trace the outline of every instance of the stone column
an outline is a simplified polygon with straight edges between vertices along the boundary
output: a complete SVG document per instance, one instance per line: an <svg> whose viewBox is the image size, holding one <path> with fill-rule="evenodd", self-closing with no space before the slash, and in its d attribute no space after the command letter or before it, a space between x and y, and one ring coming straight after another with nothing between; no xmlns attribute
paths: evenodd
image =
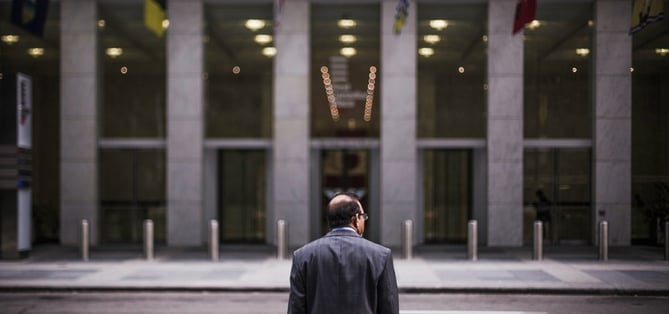
<svg viewBox="0 0 669 314"><path fill-rule="evenodd" d="M381 89L380 103L381 127L380 151L381 199L380 217L371 217L378 220L381 226L380 239L384 245L398 248L401 244L401 225L404 220L410 219L415 221L419 204L417 202L417 159L416 136L417 76L416 1L410 2L407 20L400 34L395 34L393 28L397 0L383 0L381 4L381 64L379 68Z"/></svg>
<svg viewBox="0 0 669 314"><path fill-rule="evenodd" d="M60 67L61 86L60 175L60 240L63 245L78 245L80 241L81 219L88 219L91 233L90 244L97 244L99 232L98 215L99 198L98 193L98 151L97 142L98 138L97 109L99 88L98 83L98 52L97 5L96 1L80 0L62 0L60 4L61 12L61 63Z"/></svg>
<svg viewBox="0 0 669 314"><path fill-rule="evenodd" d="M202 38L204 17L202 0L170 0L167 7L170 24L167 34L167 137L167 243L171 246L197 246L202 244L206 230L203 215L203 131L203 49Z"/></svg>
<svg viewBox="0 0 669 314"><path fill-rule="evenodd" d="M273 211L268 216L272 221L268 235L275 235L275 221L283 218L288 224L289 246L299 246L310 241L309 230L310 215L319 215L320 208L309 209L309 195L310 187L309 180L310 162L309 158L310 110L309 96L310 46L310 5L308 0L284 1L280 17L280 24L275 29L275 42L277 50L274 62L274 105L273 154L272 199ZM320 75L319 69L315 69L314 75ZM275 241L274 237L270 236L269 240Z"/></svg>
<svg viewBox="0 0 669 314"><path fill-rule="evenodd" d="M619 21L628 21L631 15L631 2L626 0L601 0L595 2L594 57L595 64L594 75L593 132L593 199L595 214L595 231L600 220L607 220L609 227L609 244L614 245L630 245L631 230L631 78L630 74L632 37L628 35L629 23L623 23Z"/></svg>
<svg viewBox="0 0 669 314"><path fill-rule="evenodd" d="M522 246L522 234L523 146L523 31L513 35L512 28L517 0L490 0L488 8L488 85L487 135L487 169L488 173L487 190L488 209L487 242L488 246Z"/></svg>

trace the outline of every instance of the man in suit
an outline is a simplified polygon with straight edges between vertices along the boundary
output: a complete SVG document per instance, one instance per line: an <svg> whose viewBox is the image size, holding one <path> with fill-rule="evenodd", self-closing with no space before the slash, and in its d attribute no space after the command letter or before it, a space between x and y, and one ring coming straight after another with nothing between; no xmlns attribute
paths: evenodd
<svg viewBox="0 0 669 314"><path fill-rule="evenodd" d="M390 249L367 240L362 237L368 217L356 195L352 193L340 193L333 197L327 207L328 225L332 230L323 237L308 244L294 252L290 278L290 292L288 308L288 314L307 313L325 314L330 313L381 313L385 314L399 313L398 291L392 256Z"/></svg>

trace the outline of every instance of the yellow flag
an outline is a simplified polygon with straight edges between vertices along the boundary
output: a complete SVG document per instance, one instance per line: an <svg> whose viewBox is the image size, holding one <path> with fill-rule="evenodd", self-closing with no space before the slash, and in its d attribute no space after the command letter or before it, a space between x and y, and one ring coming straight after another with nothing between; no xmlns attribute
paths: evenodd
<svg viewBox="0 0 669 314"><path fill-rule="evenodd" d="M144 11L144 21L147 28L158 36L162 37L164 33L163 22L166 16L165 11L165 0L145 0Z"/></svg>
<svg viewBox="0 0 669 314"><path fill-rule="evenodd" d="M634 0L633 4L630 34L632 34L644 28L648 24L652 22L660 20L664 18L664 0Z"/></svg>

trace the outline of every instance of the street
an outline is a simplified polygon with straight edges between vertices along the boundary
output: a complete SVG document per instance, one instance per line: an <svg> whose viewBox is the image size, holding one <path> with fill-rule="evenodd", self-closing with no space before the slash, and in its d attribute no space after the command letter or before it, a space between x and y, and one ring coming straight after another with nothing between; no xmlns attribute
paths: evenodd
<svg viewBox="0 0 669 314"><path fill-rule="evenodd" d="M108 314L132 313L286 313L287 293L225 292L45 292L2 292L0 296L0 313L22 314L43 313L65 313L72 314L85 313ZM401 314L487 313L498 314L525 313L666 313L669 308L669 296L540 295L459 294L401 294L400 299Z"/></svg>

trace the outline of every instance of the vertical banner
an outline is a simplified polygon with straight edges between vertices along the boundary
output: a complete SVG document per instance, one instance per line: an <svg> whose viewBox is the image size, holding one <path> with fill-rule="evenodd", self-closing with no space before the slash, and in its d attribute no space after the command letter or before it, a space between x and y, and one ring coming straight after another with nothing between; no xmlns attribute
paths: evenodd
<svg viewBox="0 0 669 314"><path fill-rule="evenodd" d="M17 73L17 129L17 146L20 148L24 148L31 149L32 127L32 82L30 77L21 73Z"/></svg>
<svg viewBox="0 0 669 314"><path fill-rule="evenodd" d="M17 180L17 249L19 252L26 251L31 249L31 237L32 233L31 226L31 188L32 164L31 160L32 132L32 81L30 77L21 73L17 73L17 116L17 149L18 153L17 164L17 169L18 173Z"/></svg>
<svg viewBox="0 0 669 314"><path fill-rule="evenodd" d="M20 27L21 27L35 35L41 37L43 34L47 16L49 3L49 0L13 0L11 10L11 22Z"/></svg>

